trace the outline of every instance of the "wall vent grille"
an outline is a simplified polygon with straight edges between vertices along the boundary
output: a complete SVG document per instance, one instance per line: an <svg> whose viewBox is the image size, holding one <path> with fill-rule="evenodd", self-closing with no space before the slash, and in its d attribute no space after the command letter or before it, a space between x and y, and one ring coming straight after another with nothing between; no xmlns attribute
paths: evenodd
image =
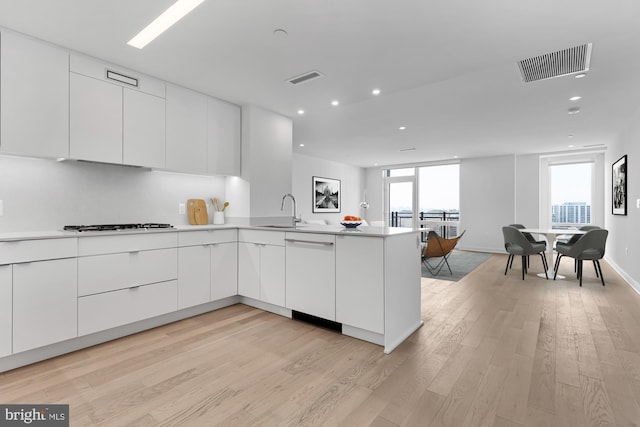
<svg viewBox="0 0 640 427"><path fill-rule="evenodd" d="M323 77L323 74L318 71L314 70L303 74L298 76L293 77L287 80L290 83L295 85L307 82L314 79L318 78Z"/></svg>
<svg viewBox="0 0 640 427"><path fill-rule="evenodd" d="M587 43L581 45L521 60L518 65L524 82L530 82L554 78L576 73L585 72L589 70L591 56L592 44Z"/></svg>

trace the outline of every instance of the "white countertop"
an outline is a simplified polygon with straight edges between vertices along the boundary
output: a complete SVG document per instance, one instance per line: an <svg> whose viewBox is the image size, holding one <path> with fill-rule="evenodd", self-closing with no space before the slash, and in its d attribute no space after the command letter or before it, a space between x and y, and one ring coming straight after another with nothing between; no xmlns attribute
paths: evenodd
<svg viewBox="0 0 640 427"><path fill-rule="evenodd" d="M0 240L5 242L12 241L43 239L115 235L160 233L206 230L241 229L250 229L289 232L312 233L377 237L386 237L419 232L419 229L391 227L382 227L360 226L354 229L348 229L340 225L326 225L302 224L295 227L277 227L246 225L237 225L233 224L217 225L207 224L209 225L179 225L169 229L139 229L116 231L94 231L82 232L58 230L0 232Z"/></svg>

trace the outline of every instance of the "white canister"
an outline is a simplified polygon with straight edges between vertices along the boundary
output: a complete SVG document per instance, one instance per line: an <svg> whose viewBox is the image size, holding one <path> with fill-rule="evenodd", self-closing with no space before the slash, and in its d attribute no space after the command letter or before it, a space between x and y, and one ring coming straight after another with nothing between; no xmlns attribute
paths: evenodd
<svg viewBox="0 0 640 427"><path fill-rule="evenodd" d="M224 212L220 211L220 212L217 211L213 213L213 224L216 225L220 225L224 224Z"/></svg>

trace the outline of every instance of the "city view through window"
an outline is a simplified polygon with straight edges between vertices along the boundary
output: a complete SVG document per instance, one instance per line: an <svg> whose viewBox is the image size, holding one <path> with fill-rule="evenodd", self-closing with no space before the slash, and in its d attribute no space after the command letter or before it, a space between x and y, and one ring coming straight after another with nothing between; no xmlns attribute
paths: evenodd
<svg viewBox="0 0 640 427"><path fill-rule="evenodd" d="M592 163L577 163L579 164L555 165L550 166L551 210L551 218L553 226L568 226L586 224L591 224L591 215Z"/></svg>
<svg viewBox="0 0 640 427"><path fill-rule="evenodd" d="M395 226L412 227L415 215L418 225L420 225L435 229L441 236L457 236L457 223L460 217L459 206L459 164L431 166L415 168L413 175L408 168L397 172L390 171L390 176L417 176L412 182L400 182L391 184L389 190L389 200L390 224ZM418 183L417 200L417 209L413 210L413 194L414 182ZM443 225L443 221L453 222L449 225Z"/></svg>

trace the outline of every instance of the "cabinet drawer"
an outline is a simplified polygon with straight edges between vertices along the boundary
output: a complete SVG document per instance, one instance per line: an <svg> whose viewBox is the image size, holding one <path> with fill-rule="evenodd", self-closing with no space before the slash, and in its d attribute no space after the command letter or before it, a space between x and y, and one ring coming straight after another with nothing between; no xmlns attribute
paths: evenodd
<svg viewBox="0 0 640 427"><path fill-rule="evenodd" d="M284 246L285 232L277 231L254 230L250 230L240 229L238 235L238 240L242 242L262 244L271 245Z"/></svg>
<svg viewBox="0 0 640 427"><path fill-rule="evenodd" d="M230 229L228 230L212 230L190 231L178 232L178 246L191 246L205 244L225 243L237 241L237 229Z"/></svg>
<svg viewBox="0 0 640 427"><path fill-rule="evenodd" d="M126 289L78 298L78 335L85 335L172 312L177 310L177 281L174 280L130 289Z"/></svg>
<svg viewBox="0 0 640 427"><path fill-rule="evenodd" d="M78 247L78 256L97 255L124 252L131 252L167 248L173 248L177 247L177 232L161 232L159 233L120 235L98 236L83 237L79 238Z"/></svg>
<svg viewBox="0 0 640 427"><path fill-rule="evenodd" d="M78 259L78 295L82 296L153 283L177 279L177 248L164 249L83 257Z"/></svg>
<svg viewBox="0 0 640 427"><path fill-rule="evenodd" d="M11 264L36 261L41 260L58 259L76 257L78 249L78 243L76 238L63 238L59 239L28 240L16 241L0 242L0 265L5 264Z"/></svg>

